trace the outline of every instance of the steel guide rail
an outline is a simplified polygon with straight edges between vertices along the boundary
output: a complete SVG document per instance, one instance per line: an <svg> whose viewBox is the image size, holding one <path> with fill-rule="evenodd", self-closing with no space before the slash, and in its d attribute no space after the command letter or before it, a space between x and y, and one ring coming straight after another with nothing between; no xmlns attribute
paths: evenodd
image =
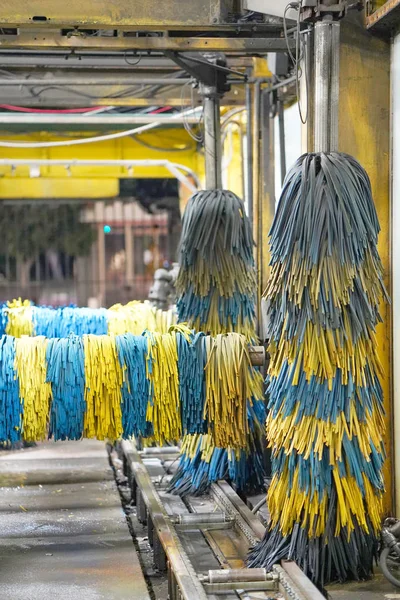
<svg viewBox="0 0 400 600"><path fill-rule="evenodd" d="M228 562L212 536L222 531L226 535L232 530L243 538L250 547L263 537L266 528L238 496L228 483L223 481L213 484L207 497L188 500L189 508L185 513L175 514L173 504L181 501L173 495L171 503L156 488L151 476L142 459L173 460L174 450L167 448L149 448L140 453L133 442L121 441L118 448L137 508L139 521L148 523L149 539L152 543L156 562L161 569L168 566L169 600L231 600L244 597L248 598L247 591L265 592L265 599L279 594L288 600L323 600L323 596L294 562L284 561L274 567L271 574L262 569L224 568L209 569L207 573L197 572L189 555L187 551L188 541L185 537L185 532L198 535L198 539L215 553L215 564L227 566ZM203 507L203 512L196 512L196 507L212 502L213 510L205 513L207 506Z"/></svg>

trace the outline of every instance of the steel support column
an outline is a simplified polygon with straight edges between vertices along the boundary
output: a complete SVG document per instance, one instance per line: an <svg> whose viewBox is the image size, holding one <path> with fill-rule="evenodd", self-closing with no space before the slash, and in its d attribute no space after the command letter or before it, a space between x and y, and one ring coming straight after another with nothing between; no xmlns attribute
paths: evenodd
<svg viewBox="0 0 400 600"><path fill-rule="evenodd" d="M246 196L248 211L248 215L252 229L253 227L253 138L252 123L253 117L252 94L252 86L247 83L246 90L246 101L247 123L246 133L247 149L247 158L245 167L246 169Z"/></svg>
<svg viewBox="0 0 400 600"><path fill-rule="evenodd" d="M279 132L279 137L280 159L281 181L282 187L286 174L286 154L285 131L284 104L284 103L281 99L278 102L278 110Z"/></svg>
<svg viewBox="0 0 400 600"><path fill-rule="evenodd" d="M340 24L328 15L315 25L315 97L314 148L316 152L330 152L338 149L338 111L339 89L339 59L340 37Z"/></svg>
<svg viewBox="0 0 400 600"><path fill-rule="evenodd" d="M207 86L201 86L200 91L203 96L204 106L204 139L205 161L205 167L206 189L220 189L222 186L222 154L221 135L220 112L220 98L215 87Z"/></svg>

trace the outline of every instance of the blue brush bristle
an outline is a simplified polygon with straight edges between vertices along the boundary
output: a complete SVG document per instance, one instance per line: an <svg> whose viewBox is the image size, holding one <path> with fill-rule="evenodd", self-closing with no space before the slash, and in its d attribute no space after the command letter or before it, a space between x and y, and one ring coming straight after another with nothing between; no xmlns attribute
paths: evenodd
<svg viewBox="0 0 400 600"><path fill-rule="evenodd" d="M14 443L20 441L21 435L23 408L19 395L19 383L15 369L15 338L3 335L0 340L0 442L9 442Z"/></svg>
<svg viewBox="0 0 400 600"><path fill-rule="evenodd" d="M84 397L84 348L82 338L71 334L69 337L61 339L50 339L46 350L47 368L47 381L51 383L53 399L50 412L50 418L49 437L54 437L55 440L78 440L82 438L86 405Z"/></svg>

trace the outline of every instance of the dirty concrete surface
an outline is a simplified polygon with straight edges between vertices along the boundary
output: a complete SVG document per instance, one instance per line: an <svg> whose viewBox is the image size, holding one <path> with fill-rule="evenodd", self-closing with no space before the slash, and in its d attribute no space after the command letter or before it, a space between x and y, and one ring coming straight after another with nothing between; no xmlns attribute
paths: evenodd
<svg viewBox="0 0 400 600"><path fill-rule="evenodd" d="M104 443L95 441L45 443L33 448L0 454L0 553L0 599L5 600L42 600L47 597L56 600L146 600L150 598L125 517Z"/></svg>

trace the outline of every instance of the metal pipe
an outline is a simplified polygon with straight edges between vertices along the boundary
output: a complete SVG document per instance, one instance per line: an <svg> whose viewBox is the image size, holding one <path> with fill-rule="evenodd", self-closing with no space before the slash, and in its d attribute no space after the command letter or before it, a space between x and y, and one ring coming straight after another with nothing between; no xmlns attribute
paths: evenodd
<svg viewBox="0 0 400 600"><path fill-rule="evenodd" d="M200 90L204 100L204 139L205 163L206 189L221 189L222 185L222 153L221 136L220 113L220 99L214 87L208 86L201 86Z"/></svg>
<svg viewBox="0 0 400 600"><path fill-rule="evenodd" d="M248 211L248 215L252 230L253 230L253 140L252 121L253 117L252 94L252 88L250 84L246 84L246 100L247 122L246 139L247 137L247 152L246 171L247 175L246 180L246 196Z"/></svg>
<svg viewBox="0 0 400 600"><path fill-rule="evenodd" d="M338 139L338 111L339 89L339 43L340 27L339 22L333 22L331 15L327 15L315 25L315 102L314 147L316 152L330 152L337 149Z"/></svg>
<svg viewBox="0 0 400 600"><path fill-rule="evenodd" d="M249 349L249 353L251 362L253 366L264 366L266 357L266 354L264 346L250 346Z"/></svg>
<svg viewBox="0 0 400 600"><path fill-rule="evenodd" d="M253 235L256 245L256 266L259 272L261 267L258 244L259 229L258 224L259 215L258 206L260 198L260 134L261 104L261 82L256 82L253 95L253 123L252 132L253 154L252 170L253 192L252 198L253 202L252 210L253 216Z"/></svg>
<svg viewBox="0 0 400 600"><path fill-rule="evenodd" d="M329 66L330 44L330 23L325 21L316 22L315 29L315 121L314 148L316 152L329 152L329 147Z"/></svg>
<svg viewBox="0 0 400 600"><path fill-rule="evenodd" d="M181 524L191 524L218 523L224 523L230 520L224 512L214 512L212 513L196 513L184 514L178 515L176 519L176 523Z"/></svg>
<svg viewBox="0 0 400 600"><path fill-rule="evenodd" d="M207 580L211 583L230 583L239 581L242 582L247 582L266 581L274 578L271 574L267 573L266 569L262 568L256 568L252 569L232 569L210 570L208 572Z"/></svg>
<svg viewBox="0 0 400 600"><path fill-rule="evenodd" d="M330 93L330 152L338 151L339 143L339 82L340 60L340 22L336 22L332 23L331 42L332 46L331 51L331 70Z"/></svg>
<svg viewBox="0 0 400 600"><path fill-rule="evenodd" d="M278 103L278 111L279 131L280 153L281 182L282 186L286 175L286 156L285 133L284 106L283 101L279 100Z"/></svg>
<svg viewBox="0 0 400 600"><path fill-rule="evenodd" d="M163 86L178 85L186 85L196 81L191 78L164 78L124 77L118 76L118 77L83 79L65 77L43 78L8 78L0 78L0 86L46 86L50 85L61 86L112 86L127 85L132 86L139 85L159 85Z"/></svg>
<svg viewBox="0 0 400 600"><path fill-rule="evenodd" d="M63 115L53 114L45 115L37 113L33 114L29 113L23 114L0 113L0 125L3 124L45 125L49 124L54 125L110 125L114 126L156 123L161 127L168 124L198 123L199 116L193 115L189 115L186 117L173 114L173 118L156 114L126 115L97 115ZM197 114L203 107L198 107Z"/></svg>
<svg viewBox="0 0 400 600"><path fill-rule="evenodd" d="M192 78L150 78L138 77L136 78L119 76L119 77L104 79L99 78L93 79L51 78L38 78L34 79L24 78L21 79L17 78L0 78L0 85L9 87L16 86L27 86L31 87L36 86L118 86L134 86L151 85L164 86L187 85L195 82L196 80ZM234 85L245 84L245 79L229 79L229 82Z"/></svg>
<svg viewBox="0 0 400 600"><path fill-rule="evenodd" d="M314 115L314 100L309 91L313 89L313 64L312 60L313 54L313 41L314 35L312 30L308 30L304 34L304 50L300 66L302 75L300 81L300 105L303 118L301 125L301 140L302 154L312 152L314 148L314 137L313 133Z"/></svg>
<svg viewBox="0 0 400 600"><path fill-rule="evenodd" d="M157 457L160 455L174 455L178 454L180 450L178 446L168 446L164 447L152 447L144 448L144 450L138 453L144 458L148 458L153 456Z"/></svg>

